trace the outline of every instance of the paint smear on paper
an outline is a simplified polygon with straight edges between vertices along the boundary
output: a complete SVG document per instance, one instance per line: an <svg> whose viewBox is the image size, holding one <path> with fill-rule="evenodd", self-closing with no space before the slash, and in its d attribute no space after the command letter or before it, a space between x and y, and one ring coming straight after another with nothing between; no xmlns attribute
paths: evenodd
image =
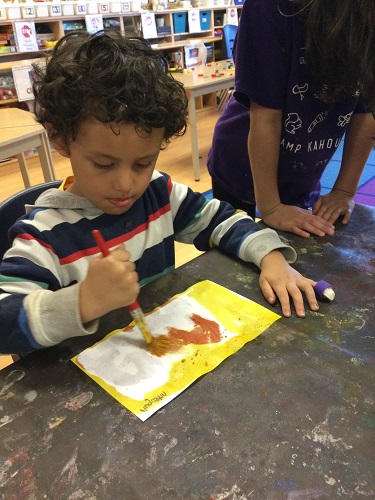
<svg viewBox="0 0 375 500"><path fill-rule="evenodd" d="M205 344L218 342L222 339L220 329L220 325L215 321L204 318L196 314L192 314L191 319L194 324L194 328L189 331L171 327L168 328L168 336L180 340L182 345L193 344Z"/></svg>
<svg viewBox="0 0 375 500"><path fill-rule="evenodd" d="M147 324L153 336L167 335L181 340L181 348L176 352L170 353L162 357L153 356L147 349L142 335L132 322L126 329L113 331L101 341L74 357L72 361L123 405L144 421L183 391L199 377L212 370L228 357L259 335L281 316L211 281L202 281L176 296L147 315Z"/></svg>

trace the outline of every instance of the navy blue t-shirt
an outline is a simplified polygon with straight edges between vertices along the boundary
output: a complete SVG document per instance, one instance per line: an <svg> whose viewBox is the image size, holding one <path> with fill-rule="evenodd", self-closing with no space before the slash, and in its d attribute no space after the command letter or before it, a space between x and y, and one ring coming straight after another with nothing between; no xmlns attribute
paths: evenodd
<svg viewBox="0 0 375 500"><path fill-rule="evenodd" d="M357 94L334 104L325 104L316 97L309 68L306 63L304 41L304 22L297 12L298 5L287 0L246 0L241 14L234 51L235 65L235 94L228 102L216 125L207 166L213 179L227 191L244 202L255 204L254 191L247 149L247 141L250 124L249 111L250 99L263 107L283 110L283 123L278 170L279 193L282 202L307 208L312 206L319 196L321 187L320 179L325 168L340 143L353 113L368 112Z"/></svg>

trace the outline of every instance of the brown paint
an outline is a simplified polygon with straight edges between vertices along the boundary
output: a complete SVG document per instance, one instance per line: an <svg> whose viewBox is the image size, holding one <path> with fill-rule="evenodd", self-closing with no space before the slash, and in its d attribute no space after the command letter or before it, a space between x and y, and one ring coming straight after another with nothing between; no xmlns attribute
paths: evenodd
<svg viewBox="0 0 375 500"><path fill-rule="evenodd" d="M193 344L197 344L199 345L219 342L222 338L219 326L217 322L204 318L197 314L192 314L190 317L195 325L193 329L189 331L172 327L168 327L169 337L182 341L182 345Z"/></svg>

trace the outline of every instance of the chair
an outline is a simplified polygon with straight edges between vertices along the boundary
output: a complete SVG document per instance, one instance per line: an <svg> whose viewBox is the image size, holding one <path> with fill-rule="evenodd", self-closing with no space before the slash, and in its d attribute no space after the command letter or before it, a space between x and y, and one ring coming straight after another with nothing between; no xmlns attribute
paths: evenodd
<svg viewBox="0 0 375 500"><path fill-rule="evenodd" d="M53 181L29 187L13 195L0 203L0 259L2 259L5 252L11 247L8 238L8 231L18 218L25 214L25 204L33 204L41 193L46 190L52 188L56 188L60 186L62 181L58 180L59 181ZM13 361L17 361L21 357L15 354L11 356Z"/></svg>
<svg viewBox="0 0 375 500"><path fill-rule="evenodd" d="M25 214L25 204L33 204L41 193L47 189L59 187L62 181L58 180L32 186L25 189L13 195L2 202L0 202L0 259L2 259L5 252L10 246L8 238L8 232L10 228L18 218Z"/></svg>
<svg viewBox="0 0 375 500"><path fill-rule="evenodd" d="M237 25L226 24L223 28L223 33L222 37L223 43L222 55L223 59L232 59L233 57L233 47L238 27Z"/></svg>

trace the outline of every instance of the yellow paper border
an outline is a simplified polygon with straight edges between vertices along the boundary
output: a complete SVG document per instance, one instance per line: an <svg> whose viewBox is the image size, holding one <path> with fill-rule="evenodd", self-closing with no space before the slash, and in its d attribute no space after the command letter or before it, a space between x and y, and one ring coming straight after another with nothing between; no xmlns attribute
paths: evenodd
<svg viewBox="0 0 375 500"><path fill-rule="evenodd" d="M188 296L193 298L210 312L229 332L238 334L221 344L188 345L182 348L186 354L183 359L173 363L170 373L171 377L169 381L162 386L146 394L144 399L136 400L120 394L117 390L102 379L86 371L77 361L78 356L73 357L72 361L91 378L123 405L143 420L147 419L142 414L150 411L154 412L185 389L199 377L212 370L228 357L241 348L245 344L258 336L281 316L248 299L233 292L213 282L206 280L197 283L181 293L176 295L167 302L170 302L181 296ZM91 348L123 330L114 330Z"/></svg>

